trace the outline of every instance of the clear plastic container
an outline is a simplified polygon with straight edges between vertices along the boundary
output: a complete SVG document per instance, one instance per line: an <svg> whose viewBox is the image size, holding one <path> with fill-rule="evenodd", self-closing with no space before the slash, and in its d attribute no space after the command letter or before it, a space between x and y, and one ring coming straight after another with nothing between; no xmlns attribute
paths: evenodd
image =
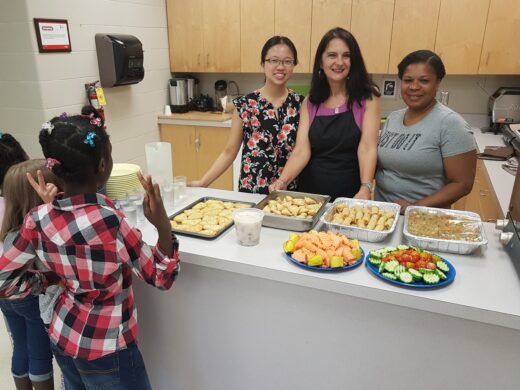
<svg viewBox="0 0 520 390"><path fill-rule="evenodd" d="M264 217L264 211L254 208L243 208L234 211L232 215L235 225L238 243L243 246L254 246L259 244L262 221Z"/></svg>

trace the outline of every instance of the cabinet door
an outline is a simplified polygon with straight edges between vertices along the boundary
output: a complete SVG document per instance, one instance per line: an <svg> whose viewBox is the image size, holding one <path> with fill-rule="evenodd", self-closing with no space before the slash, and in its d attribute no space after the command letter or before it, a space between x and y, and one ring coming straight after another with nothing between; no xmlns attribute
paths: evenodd
<svg viewBox="0 0 520 390"><path fill-rule="evenodd" d="M353 0L352 7L352 12L351 31L355 37L360 47L368 72L373 73L388 73L388 66L394 5L394 0Z"/></svg>
<svg viewBox="0 0 520 390"><path fill-rule="evenodd" d="M311 57L310 70L312 71L314 64L313 62L317 47L324 34L331 29L337 27L341 27L350 31L351 21L352 0L314 0L312 7L312 23L311 46L310 53Z"/></svg>
<svg viewBox="0 0 520 390"><path fill-rule="evenodd" d="M195 146L198 156L198 161L199 177L203 176L205 172L209 169L216 159L224 149L228 140L230 129L228 128L212 127L196 127L196 133ZM231 166L214 182L210 186L210 188L233 190L233 170Z"/></svg>
<svg viewBox="0 0 520 390"><path fill-rule="evenodd" d="M441 0L435 47L435 52L443 59L448 75L461 74L477 74L478 70L489 4L489 0Z"/></svg>
<svg viewBox="0 0 520 390"><path fill-rule="evenodd" d="M263 72L261 65L261 51L266 41L274 35L274 0L265 0L261 1L255 0L241 0L241 72Z"/></svg>
<svg viewBox="0 0 520 390"><path fill-rule="evenodd" d="M240 0L203 0L203 34L204 54L206 58L204 60L206 72L240 72Z"/></svg>
<svg viewBox="0 0 520 390"><path fill-rule="evenodd" d="M204 71L203 54L202 15L202 0L167 0L167 13L169 44L170 66L171 72L199 72Z"/></svg>
<svg viewBox="0 0 520 390"><path fill-rule="evenodd" d="M388 73L394 74L397 73L397 66L404 57L411 52L422 49L434 50L435 40L440 4L440 0L395 0L394 17L392 32L390 55ZM456 36L451 39L457 39Z"/></svg>
<svg viewBox="0 0 520 390"><path fill-rule="evenodd" d="M195 148L195 126L169 125L160 125L160 137L161 141L171 143L173 172L174 176L186 176L188 181L196 180L200 178L198 171L198 155Z"/></svg>
<svg viewBox="0 0 520 390"><path fill-rule="evenodd" d="M294 69L295 73L308 73L310 70L311 57L310 50L311 24L312 8L312 0L275 0L275 34L286 36L292 40L298 52L298 60L299 64Z"/></svg>
<svg viewBox="0 0 520 390"><path fill-rule="evenodd" d="M483 45L482 54L480 59L479 74L520 74L520 46L518 36L519 31L520 7L517 0L491 0L488 15Z"/></svg>

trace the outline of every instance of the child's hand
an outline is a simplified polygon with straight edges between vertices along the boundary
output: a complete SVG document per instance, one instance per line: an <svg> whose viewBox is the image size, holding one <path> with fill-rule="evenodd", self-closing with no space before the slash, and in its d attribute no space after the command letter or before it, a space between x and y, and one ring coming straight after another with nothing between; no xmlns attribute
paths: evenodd
<svg viewBox="0 0 520 390"><path fill-rule="evenodd" d="M41 170L38 170L37 173L38 182L37 183L29 171L26 175L29 182L33 188L37 193L44 203L52 203L58 192L58 189L56 185L52 183L45 183L45 179Z"/></svg>
<svg viewBox="0 0 520 390"><path fill-rule="evenodd" d="M140 171L136 173L145 191L143 203L143 212L148 221L154 225L157 229L164 228L169 231L171 228L170 223L165 210L160 192L159 184L153 184L150 174L145 179Z"/></svg>

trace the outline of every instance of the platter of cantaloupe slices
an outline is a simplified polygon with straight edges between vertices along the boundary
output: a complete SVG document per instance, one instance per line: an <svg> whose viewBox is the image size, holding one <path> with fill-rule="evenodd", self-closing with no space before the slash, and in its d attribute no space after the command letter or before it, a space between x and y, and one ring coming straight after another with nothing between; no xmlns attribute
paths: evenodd
<svg viewBox="0 0 520 390"><path fill-rule="evenodd" d="M363 262L364 254L363 250L359 246L358 240L350 240L342 234L329 231L327 232L320 232L312 230L300 235L291 232L288 240L284 242L283 247L285 253L288 260L301 267L315 271L328 272L335 272L348 270L357 267Z"/></svg>

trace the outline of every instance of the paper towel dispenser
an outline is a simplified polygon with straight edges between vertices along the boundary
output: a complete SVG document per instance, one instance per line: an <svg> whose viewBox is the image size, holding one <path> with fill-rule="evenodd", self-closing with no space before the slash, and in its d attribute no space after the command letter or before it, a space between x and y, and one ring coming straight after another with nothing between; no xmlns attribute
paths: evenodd
<svg viewBox="0 0 520 390"><path fill-rule="evenodd" d="M111 87L138 83L144 78L143 55L142 43L135 37L131 35L117 34L96 34L95 38L101 87Z"/></svg>

